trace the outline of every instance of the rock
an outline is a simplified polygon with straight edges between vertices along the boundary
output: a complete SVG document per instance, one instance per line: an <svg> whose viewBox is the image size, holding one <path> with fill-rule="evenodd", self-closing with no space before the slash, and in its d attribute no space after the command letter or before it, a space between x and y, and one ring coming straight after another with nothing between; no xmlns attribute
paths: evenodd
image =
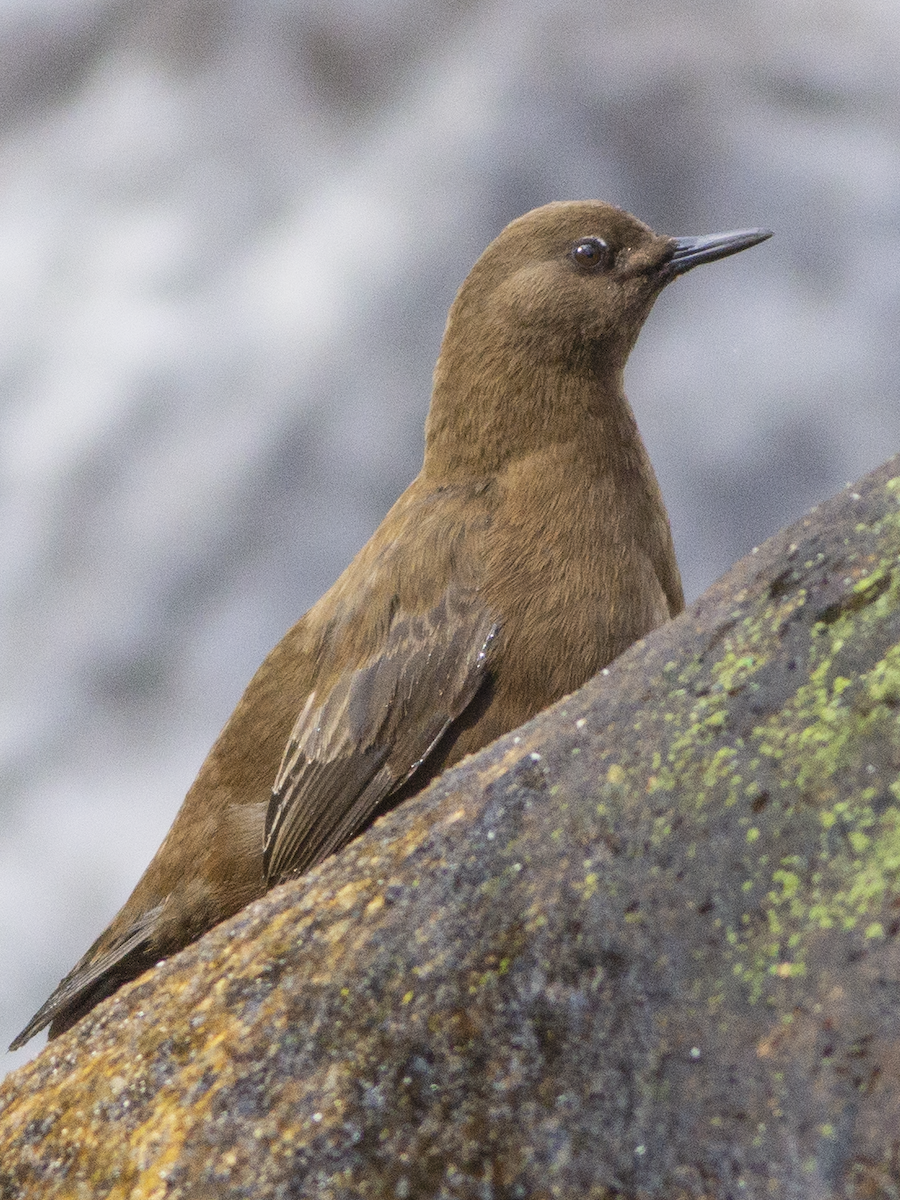
<svg viewBox="0 0 900 1200"><path fill-rule="evenodd" d="M634 647L584 689L449 773L309 876L283 886L121 991L5 1081L0 1093L0 1197L592 1197L897 1197L900 1172L900 459L894 459L743 559L685 614Z"/></svg>

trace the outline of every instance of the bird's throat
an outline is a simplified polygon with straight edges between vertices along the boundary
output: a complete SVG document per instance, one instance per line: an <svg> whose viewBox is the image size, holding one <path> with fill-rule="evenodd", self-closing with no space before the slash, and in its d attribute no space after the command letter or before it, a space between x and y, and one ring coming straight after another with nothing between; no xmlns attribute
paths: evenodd
<svg viewBox="0 0 900 1200"><path fill-rule="evenodd" d="M587 360L575 361L569 370L520 355L499 363L494 355L489 369L475 370L468 364L438 363L428 419L423 474L435 481L453 482L500 473L511 463L558 445L579 445L585 455L597 463L629 461L640 441L634 417L624 393L621 370L596 371Z"/></svg>

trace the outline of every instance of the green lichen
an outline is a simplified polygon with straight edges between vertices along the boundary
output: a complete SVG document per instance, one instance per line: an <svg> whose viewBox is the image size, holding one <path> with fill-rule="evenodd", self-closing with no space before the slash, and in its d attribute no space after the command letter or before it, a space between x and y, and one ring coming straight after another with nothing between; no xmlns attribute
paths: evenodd
<svg viewBox="0 0 900 1200"><path fill-rule="evenodd" d="M866 762L876 747L879 762L900 763L900 574L900 515L895 511L862 530L857 552L844 565L844 592L818 616L807 607L816 597L809 581L755 609L733 612L734 623L709 663L696 656L682 666L664 718L669 735L668 752L655 758L646 791L653 800L671 793L702 828L724 810L737 808L739 824L746 825L746 875L740 889L748 905L728 931L732 970L755 1002L768 990L773 979L791 979L805 973L810 941L817 930L838 927L870 939L884 937L883 908L900 890L900 814L893 804L884 812L885 796L900 801L900 778ZM764 713L736 737L730 727L742 710L741 697L754 702L778 668L779 639L793 621L809 622L803 683L768 715ZM797 857L784 851L784 840L804 841L798 831L812 827L818 854ZM886 646L858 675L847 667L847 651ZM672 835L671 821L656 817L650 829L650 844L659 845ZM806 569L818 568L822 555L811 557ZM900 492L898 479L888 489Z"/></svg>

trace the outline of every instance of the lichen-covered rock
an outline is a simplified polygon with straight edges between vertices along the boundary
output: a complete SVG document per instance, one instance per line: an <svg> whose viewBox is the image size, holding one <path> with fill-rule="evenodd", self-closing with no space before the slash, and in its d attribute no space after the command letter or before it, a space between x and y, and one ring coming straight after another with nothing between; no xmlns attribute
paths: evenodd
<svg viewBox="0 0 900 1200"><path fill-rule="evenodd" d="M894 460L746 558L683 616L638 645L583 690L450 773L305 879L278 889L106 1002L0 1089L0 1197L446 1197L461 1198L896 1197L900 1191L900 465Z"/></svg>

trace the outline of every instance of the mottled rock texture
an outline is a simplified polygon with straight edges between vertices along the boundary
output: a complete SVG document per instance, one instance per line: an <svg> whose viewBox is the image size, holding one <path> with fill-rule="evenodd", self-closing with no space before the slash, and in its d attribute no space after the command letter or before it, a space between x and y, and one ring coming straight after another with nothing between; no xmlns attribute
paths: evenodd
<svg viewBox="0 0 900 1200"><path fill-rule="evenodd" d="M900 461L895 459L747 557L685 614L638 645L583 690L447 775L304 880L281 887L115 996L4 1083L0 1096L0 1197L444 1197L461 1198L897 1197L900 1187Z"/></svg>

